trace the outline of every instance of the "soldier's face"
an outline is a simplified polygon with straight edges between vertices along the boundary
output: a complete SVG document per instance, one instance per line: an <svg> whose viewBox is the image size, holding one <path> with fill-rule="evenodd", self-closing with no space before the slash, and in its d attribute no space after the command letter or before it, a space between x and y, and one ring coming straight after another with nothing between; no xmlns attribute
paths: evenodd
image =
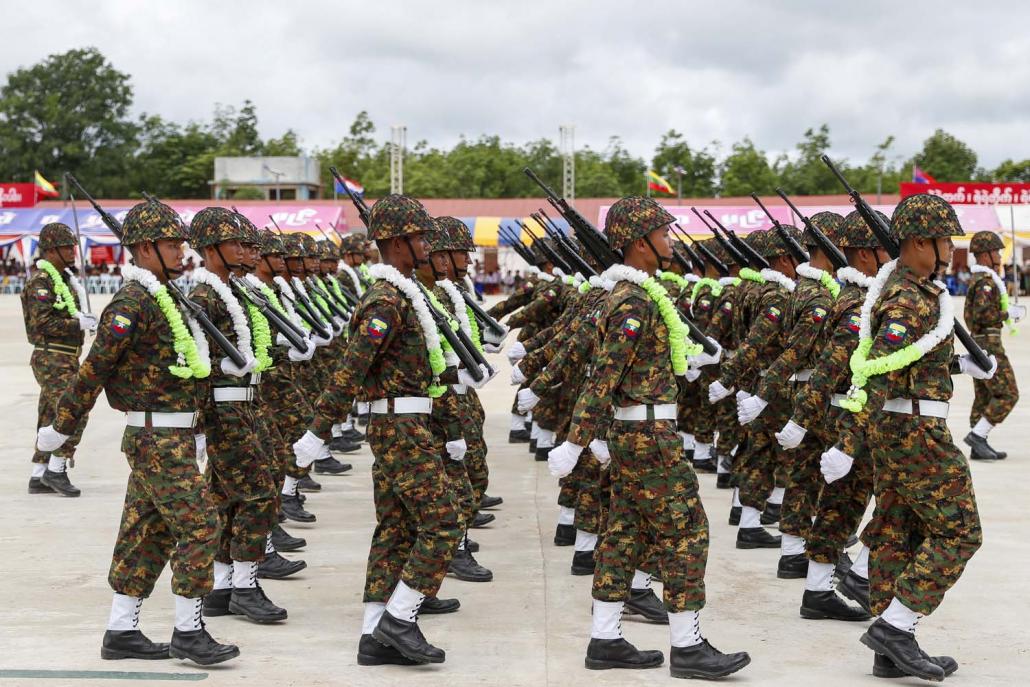
<svg viewBox="0 0 1030 687"><path fill-rule="evenodd" d="M467 253L462 251L453 251L451 255L454 261L454 264L457 268L457 277L464 278L468 273L469 258Z"/></svg>
<svg viewBox="0 0 1030 687"><path fill-rule="evenodd" d="M336 272L337 266L337 260L320 260L320 267L322 274L332 274Z"/></svg>
<svg viewBox="0 0 1030 687"><path fill-rule="evenodd" d="M275 274L280 275L285 274L286 270L285 260L281 254L271 254L266 257L271 268Z"/></svg>
<svg viewBox="0 0 1030 687"><path fill-rule="evenodd" d="M285 262L289 267L290 271L296 276L302 276L305 270L305 264L303 259L298 257L285 258Z"/></svg>
<svg viewBox="0 0 1030 687"><path fill-rule="evenodd" d="M454 279L455 276L446 252L435 252L430 254L429 259L431 261L435 274L447 279Z"/></svg>
<svg viewBox="0 0 1030 687"><path fill-rule="evenodd" d="M145 243L140 245L133 258L137 265L154 273L160 280L164 279L165 268L170 278L175 279L183 273L183 263L185 255L184 240L160 239L154 243Z"/></svg>
<svg viewBox="0 0 1030 687"><path fill-rule="evenodd" d="M59 258L66 266L73 266L76 256L76 246L59 246L55 250Z"/></svg>
<svg viewBox="0 0 1030 687"><path fill-rule="evenodd" d="M319 259L312 257L303 258L304 269L308 272L314 274L319 274Z"/></svg>
<svg viewBox="0 0 1030 687"><path fill-rule="evenodd" d="M418 260L423 262L427 260L428 252L428 248L422 233L410 235L410 244L415 255Z"/></svg>

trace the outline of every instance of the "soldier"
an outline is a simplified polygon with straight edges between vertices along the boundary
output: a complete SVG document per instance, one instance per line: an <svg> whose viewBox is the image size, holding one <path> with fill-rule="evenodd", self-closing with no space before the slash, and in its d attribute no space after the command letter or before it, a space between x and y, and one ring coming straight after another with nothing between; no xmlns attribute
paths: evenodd
<svg viewBox="0 0 1030 687"><path fill-rule="evenodd" d="M989 460L1004 459L1007 454L996 450L988 444L987 438L991 430L1005 420L1018 401L1019 395L1013 368L1002 343L1002 328L1007 322L1011 327L1011 317L1005 285L997 271L1001 263L1001 255L1004 245L1000 237L993 232L981 231L972 236L969 250L976 258L977 264L970 267L972 275L965 301L964 319L978 344L998 360L998 371L989 380L974 380L975 399L970 413L970 432L963 441L971 447L971 458L977 460Z"/></svg>
<svg viewBox="0 0 1030 687"><path fill-rule="evenodd" d="M293 446L299 466L308 464L320 456L335 419L348 410L358 395L371 399L368 442L375 458L372 469L377 524L371 544L364 591L365 612L358 652L359 665L443 663L446 652L429 644L416 624L420 605L437 592L461 536L458 511L428 422L437 398L441 396L447 383L475 383L462 369L456 378L447 370L439 335L421 290L409 276L426 257L423 235L436 227L421 203L401 195L389 195L377 201L369 216L369 236L375 240L386 264L374 266L370 271L375 280L352 317L350 341L329 385L316 402L314 417L306 434Z"/></svg>
<svg viewBox="0 0 1030 687"><path fill-rule="evenodd" d="M87 306L84 288L75 274L76 238L66 224L52 223L43 227L39 239L40 260L36 263L37 271L27 282L21 294L24 321L29 343L35 346L29 363L40 389L37 417L37 429L54 424L56 404L64 390L76 376L85 332L96 330L96 316L83 310ZM32 469L28 490L30 494L58 493L70 497L80 496L80 490L71 484L67 474L88 417L83 415L80 422L57 454L35 450L32 459Z"/></svg>
<svg viewBox="0 0 1030 687"><path fill-rule="evenodd" d="M704 577L708 545L708 521L698 496L697 476L683 458L682 442L675 429L678 375L688 374L686 330L670 298L650 274L670 260L669 224L676 220L652 199L629 197L615 203L606 218L606 232L613 248L623 251L624 263L606 270L603 277L616 282L599 322L600 344L592 375L576 404L567 440L550 452L548 462L553 475L569 474L587 445L600 462L611 461L612 501L607 527L596 551L597 565L593 580L593 625L585 663L589 669L658 667L665 660L662 651L639 651L621 636L620 619L631 582L644 554L647 540L655 543L671 634L671 673L674 677L717 678L736 672L751 662L747 653L722 654L700 635L699 613L705 602Z"/></svg>
<svg viewBox="0 0 1030 687"><path fill-rule="evenodd" d="M115 593L101 652L102 659L183 657L205 666L239 656L237 646L219 644L207 633L202 618L203 597L212 589L212 566L218 539L217 512L197 463L194 429L197 418L197 400L206 390L205 378L210 374L209 347L197 322L183 315L168 293L167 282L181 275L185 234L179 216L169 207L154 201L135 205L126 216L120 238L135 262L122 270L125 283L101 315L97 337L79 371L57 405L54 425L40 428L38 442L40 449L56 451L79 426L103 389L112 408L127 414L122 446L131 470L108 582ZM169 560L172 568L172 589L175 596L175 625L170 644L152 643L139 629L140 609Z"/></svg>
<svg viewBox="0 0 1030 687"><path fill-rule="evenodd" d="M839 442L822 456L821 470L828 483L847 475L864 444L871 453L874 467L876 504L872 521L862 534L870 548L870 601L872 611L880 615L860 640L877 653L886 655L900 671L925 679L940 681L957 666L952 659L948 666L922 652L914 636L918 619L935 611L983 540L968 462L952 441L946 422L953 385L950 372L955 368L976 378L989 378L997 364L986 372L977 367L968 354L953 358L953 305L946 287L935 277L951 263L952 237L964 235L953 208L940 197L921 194L905 198L895 209L890 229L901 244L901 258L884 266L868 289L860 322L860 342L851 363L853 386L842 405L854 412L843 417Z"/></svg>

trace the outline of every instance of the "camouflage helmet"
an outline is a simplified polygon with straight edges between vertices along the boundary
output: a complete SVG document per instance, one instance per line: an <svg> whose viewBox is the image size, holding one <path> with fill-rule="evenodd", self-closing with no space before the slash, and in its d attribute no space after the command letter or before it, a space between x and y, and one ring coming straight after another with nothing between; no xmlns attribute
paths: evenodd
<svg viewBox="0 0 1030 687"><path fill-rule="evenodd" d="M176 240L189 240L189 233L178 214L169 206L157 201L146 201L136 205L129 210L122 224L122 235L119 242L126 246L163 239Z"/></svg>
<svg viewBox="0 0 1030 687"><path fill-rule="evenodd" d="M875 249L880 245L872 231L859 212L856 210L851 212L845 217L840 229L839 239L837 243L840 248L868 248ZM889 219L882 212L875 211L889 226Z"/></svg>
<svg viewBox="0 0 1030 687"><path fill-rule="evenodd" d="M827 211L823 211L815 214L810 217L812 224L817 228L835 245L839 245L841 229L843 222L843 217L834 212ZM819 244L810 230L806 227L802 234L802 245L811 248L820 248Z"/></svg>
<svg viewBox="0 0 1030 687"><path fill-rule="evenodd" d="M675 218L656 201L650 198L631 196L616 201L609 210L605 222L605 231L612 248L619 250L632 241L645 236L654 230L675 222Z"/></svg>
<svg viewBox="0 0 1030 687"><path fill-rule="evenodd" d="M365 252L366 244L365 234L356 233L350 233L343 236L341 240L340 249L341 254L362 254Z"/></svg>
<svg viewBox="0 0 1030 687"><path fill-rule="evenodd" d="M284 247L284 257L289 258L303 258L305 254L305 250L302 238L302 234L298 233L288 233L281 236Z"/></svg>
<svg viewBox="0 0 1030 687"><path fill-rule="evenodd" d="M64 246L77 246L77 241L72 231L67 225L57 222L46 224L40 231L38 246L40 253Z"/></svg>
<svg viewBox="0 0 1030 687"><path fill-rule="evenodd" d="M785 243L780 236L779 231L771 230L766 233L760 253L767 259L789 254L789 251ZM796 241L800 244L802 236L801 232L796 226L781 223L781 227Z"/></svg>
<svg viewBox="0 0 1030 687"><path fill-rule="evenodd" d="M269 230L260 231L260 251L261 255L284 255L286 251L283 239L281 236Z"/></svg>
<svg viewBox="0 0 1030 687"><path fill-rule="evenodd" d="M917 194L905 198L896 206L891 222L891 230L896 239L901 240L912 238L932 238L956 236L963 236L964 232L960 224L954 209L949 203L940 197L927 194Z"/></svg>
<svg viewBox="0 0 1030 687"><path fill-rule="evenodd" d="M258 228L245 216L233 210L233 214L242 226L245 232L245 236L240 239L242 244L251 245L260 245L262 240Z"/></svg>
<svg viewBox="0 0 1030 687"><path fill-rule="evenodd" d="M325 240L321 241L317 241L316 243L319 259L323 261L336 261L339 259L339 255L337 245L330 240Z"/></svg>
<svg viewBox="0 0 1030 687"><path fill-rule="evenodd" d="M422 204L413 198L396 194L389 194L376 202L369 213L368 230L369 239L378 240L431 231L435 229L434 222Z"/></svg>
<svg viewBox="0 0 1030 687"><path fill-rule="evenodd" d="M435 236L429 239L430 251L434 252L446 250L451 251L469 250L463 247L466 242L465 237L469 235L468 230L464 223L454 217L444 216L442 217L434 218L438 229Z"/></svg>
<svg viewBox="0 0 1030 687"><path fill-rule="evenodd" d="M203 209L194 216L190 226L191 237L190 242L193 248L198 250L228 241L237 240L245 242L248 235L248 231L240 220L240 216L225 207L209 207Z"/></svg>
<svg viewBox="0 0 1030 687"><path fill-rule="evenodd" d="M974 254L982 254L1004 249L1004 243L1000 237L995 233L990 231L981 231L974 234L970 242L970 252Z"/></svg>
<svg viewBox="0 0 1030 687"><path fill-rule="evenodd" d="M302 251L300 257L319 258L320 254L319 248L316 240L310 234L299 232L296 234L299 238Z"/></svg>

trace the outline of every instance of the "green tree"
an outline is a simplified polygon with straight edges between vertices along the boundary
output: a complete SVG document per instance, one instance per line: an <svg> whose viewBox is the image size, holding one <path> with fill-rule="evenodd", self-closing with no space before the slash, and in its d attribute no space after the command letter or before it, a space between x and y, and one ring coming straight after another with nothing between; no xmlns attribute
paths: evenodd
<svg viewBox="0 0 1030 687"><path fill-rule="evenodd" d="M764 152L757 149L751 140L746 137L742 140L733 144L730 155L721 163L719 172L720 178L720 193L724 196L744 196L753 192L764 195L773 193L777 183L777 176Z"/></svg>
<svg viewBox="0 0 1030 687"><path fill-rule="evenodd" d="M652 168L675 186L680 181L682 193L687 197L701 197L714 195L716 188L716 160L705 148L693 151L680 133L670 128L662 137L652 159Z"/></svg>
<svg viewBox="0 0 1030 687"><path fill-rule="evenodd" d="M1009 159L1003 162L989 174L990 180L1000 182L1015 182L1030 183L1030 158L1019 162Z"/></svg>
<svg viewBox="0 0 1030 687"><path fill-rule="evenodd" d="M828 125L824 124L817 129L810 128L805 131L803 140L797 144L797 158L786 160L781 169L779 182L785 191L793 195L814 195L840 193L840 184L821 160L821 156L827 153L830 147L830 133Z"/></svg>
<svg viewBox="0 0 1030 687"><path fill-rule="evenodd" d="M974 180L979 176L977 166L977 155L967 144L941 129L937 129L924 143L922 150L913 157L911 162L926 171L940 182L957 182Z"/></svg>
<svg viewBox="0 0 1030 687"><path fill-rule="evenodd" d="M298 136L292 129L288 129L281 137L267 140L262 147L264 156L302 156L304 152L299 143Z"/></svg>

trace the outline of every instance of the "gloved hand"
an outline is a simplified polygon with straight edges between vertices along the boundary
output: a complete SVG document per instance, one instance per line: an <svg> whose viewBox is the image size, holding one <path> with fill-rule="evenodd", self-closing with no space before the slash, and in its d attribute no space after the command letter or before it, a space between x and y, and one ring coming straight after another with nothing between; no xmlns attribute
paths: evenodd
<svg viewBox="0 0 1030 687"><path fill-rule="evenodd" d="M976 363L969 354L964 354L959 356L959 368L961 372L970 376L975 379L984 380L992 378L997 370L997 360L993 354L989 355L992 367L989 371L982 370Z"/></svg>
<svg viewBox="0 0 1030 687"><path fill-rule="evenodd" d="M326 346L330 344L333 338L330 332L330 337L324 338L320 336L315 332L313 330L311 333L311 340L316 346L321 347Z"/></svg>
<svg viewBox="0 0 1030 687"><path fill-rule="evenodd" d="M853 458L835 447L832 447L821 455L820 470L823 475L826 482L830 483L844 477L850 472L853 462Z"/></svg>
<svg viewBox="0 0 1030 687"><path fill-rule="evenodd" d="M346 328L347 324L346 320L339 316L333 316L333 322L339 327L341 331Z"/></svg>
<svg viewBox="0 0 1030 687"><path fill-rule="evenodd" d="M341 335L344 329L345 325L341 318L333 316L330 322L330 326L333 337L337 337Z"/></svg>
<svg viewBox="0 0 1030 687"><path fill-rule="evenodd" d="M517 394L517 408L520 414L524 414L535 407L539 403L540 399L530 388L521 389Z"/></svg>
<svg viewBox="0 0 1030 687"><path fill-rule="evenodd" d="M566 440L565 442L553 449L548 454L548 466L550 473L554 476L559 478L567 476L574 468L583 449L584 448Z"/></svg>
<svg viewBox="0 0 1030 687"><path fill-rule="evenodd" d="M496 334L491 328L482 328L481 333L482 339L485 344L490 344L496 347L500 347L510 332L508 328L504 326L504 332L500 335Z"/></svg>
<svg viewBox="0 0 1030 687"><path fill-rule="evenodd" d="M204 457L206 450L206 434L196 434L194 435L196 450L196 460L199 462Z"/></svg>
<svg viewBox="0 0 1030 687"><path fill-rule="evenodd" d="M97 327L98 318L93 314L79 311L76 315L79 325L81 331L95 331Z"/></svg>
<svg viewBox="0 0 1030 687"><path fill-rule="evenodd" d="M751 394L743 390L736 391L735 398L738 405L742 401L746 399L751 397Z"/></svg>
<svg viewBox="0 0 1030 687"><path fill-rule="evenodd" d="M275 344L278 346L289 346L291 345L288 339L287 340L281 332L276 334Z"/></svg>
<svg viewBox="0 0 1030 687"><path fill-rule="evenodd" d="M499 353L503 350L503 346L499 344L492 344L488 342L484 342L483 347L484 351L490 353L494 354Z"/></svg>
<svg viewBox="0 0 1030 687"><path fill-rule="evenodd" d="M757 396L751 396L738 402L738 420L741 425L748 424L758 417L769 403Z"/></svg>
<svg viewBox="0 0 1030 687"><path fill-rule="evenodd" d="M709 354L704 351L695 356L689 357L688 361L692 367L702 367L708 365L717 364L721 361L722 353L722 349L716 342L717 350L715 354Z"/></svg>
<svg viewBox="0 0 1030 687"><path fill-rule="evenodd" d="M239 378L244 377L252 372L256 365L256 359L252 357L248 359L246 364L243 368L237 367L227 356L220 361L220 369L225 374Z"/></svg>
<svg viewBox="0 0 1030 687"><path fill-rule="evenodd" d="M314 461L323 457L323 450L326 444L319 437L310 431L306 431L304 435L298 441L293 444L296 465L302 468L310 466Z"/></svg>
<svg viewBox="0 0 1030 687"><path fill-rule="evenodd" d="M516 341L508 350L507 356L510 362L514 363L516 361L521 359L527 355L527 351L522 342Z"/></svg>
<svg viewBox="0 0 1030 687"><path fill-rule="evenodd" d="M458 383L478 389L483 388L494 376L489 369L482 365L479 365L483 375L481 380L476 381L468 371L462 368L458 368Z"/></svg>
<svg viewBox="0 0 1030 687"><path fill-rule="evenodd" d="M465 438L446 442L445 447L449 458L456 461L462 461L464 458L467 451L467 444Z"/></svg>
<svg viewBox="0 0 1030 687"><path fill-rule="evenodd" d="M695 382L701 375L701 369L693 367L689 367L685 374L684 373L684 378L689 382Z"/></svg>
<svg viewBox="0 0 1030 687"><path fill-rule="evenodd" d="M512 385L520 385L526 382L527 378L524 376L517 363L512 367L510 379Z"/></svg>
<svg viewBox="0 0 1030 687"><path fill-rule="evenodd" d="M731 394L733 390L732 388L727 389L718 379L708 387L708 392L709 402L713 404L725 398Z"/></svg>
<svg viewBox="0 0 1030 687"><path fill-rule="evenodd" d="M54 451L61 447L68 439L69 435L62 434L53 429L53 425L48 425L38 429L37 436L36 446L39 451L47 453Z"/></svg>
<svg viewBox="0 0 1030 687"><path fill-rule="evenodd" d="M311 339L307 339L307 347L304 351L300 351L294 347L290 346L288 350L288 359L293 362L297 362L310 360L313 356L316 349L315 343Z"/></svg>
<svg viewBox="0 0 1030 687"><path fill-rule="evenodd" d="M781 447L785 449L793 449L798 447L803 440L807 432L806 428L802 427L791 420L778 432L774 435Z"/></svg>
<svg viewBox="0 0 1030 687"><path fill-rule="evenodd" d="M607 444L607 442L599 439L593 439L588 446L593 455L602 466L603 467L608 465L611 459L610 453Z"/></svg>

